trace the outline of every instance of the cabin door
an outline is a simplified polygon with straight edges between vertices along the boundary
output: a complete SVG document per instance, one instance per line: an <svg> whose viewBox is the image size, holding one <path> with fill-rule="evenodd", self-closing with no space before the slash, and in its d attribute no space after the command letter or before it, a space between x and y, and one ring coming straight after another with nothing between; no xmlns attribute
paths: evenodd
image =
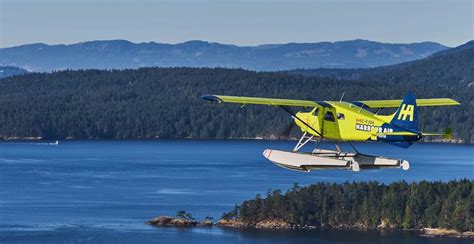
<svg viewBox="0 0 474 244"><path fill-rule="evenodd" d="M322 124L323 135L325 138L334 139L338 139L340 138L339 127L337 121L337 114L335 109L333 108L325 108L324 111L323 115Z"/></svg>

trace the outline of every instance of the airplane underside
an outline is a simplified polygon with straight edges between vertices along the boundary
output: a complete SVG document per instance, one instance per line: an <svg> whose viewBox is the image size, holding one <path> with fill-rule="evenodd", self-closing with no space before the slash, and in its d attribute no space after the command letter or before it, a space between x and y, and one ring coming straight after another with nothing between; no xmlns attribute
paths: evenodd
<svg viewBox="0 0 474 244"><path fill-rule="evenodd" d="M343 169L350 170L357 172L363 169L400 168L404 170L408 170L410 166L408 161L400 159L395 159L379 156L368 155L360 153L354 148L355 152L343 152L335 142L336 150L332 150L315 148L311 153L299 152L300 149L309 142L315 142L313 136L309 136L305 133L298 142L293 151L287 151L267 149L263 152L264 157L279 166L288 169L307 172L312 170L335 169Z"/></svg>

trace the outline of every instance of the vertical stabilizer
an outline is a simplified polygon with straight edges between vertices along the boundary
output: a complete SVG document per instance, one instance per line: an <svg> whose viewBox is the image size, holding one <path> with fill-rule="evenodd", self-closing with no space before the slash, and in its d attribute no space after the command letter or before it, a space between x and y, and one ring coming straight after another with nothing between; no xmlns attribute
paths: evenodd
<svg viewBox="0 0 474 244"><path fill-rule="evenodd" d="M412 93L408 93L404 98L399 108L396 112L391 122L391 125L398 127L401 129L415 133L419 133L418 124L418 108L417 108L415 95Z"/></svg>

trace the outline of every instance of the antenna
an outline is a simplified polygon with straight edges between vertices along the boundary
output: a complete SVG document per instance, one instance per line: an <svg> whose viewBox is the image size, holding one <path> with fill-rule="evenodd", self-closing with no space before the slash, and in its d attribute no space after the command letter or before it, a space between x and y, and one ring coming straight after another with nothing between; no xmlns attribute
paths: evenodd
<svg viewBox="0 0 474 244"><path fill-rule="evenodd" d="M341 103L345 94L345 90L342 94L341 99L340 97L340 101Z"/></svg>

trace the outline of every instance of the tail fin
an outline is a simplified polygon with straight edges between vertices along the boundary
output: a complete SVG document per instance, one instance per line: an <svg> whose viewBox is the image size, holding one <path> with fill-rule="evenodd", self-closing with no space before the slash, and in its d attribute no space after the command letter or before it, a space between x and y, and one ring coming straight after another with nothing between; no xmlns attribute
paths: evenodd
<svg viewBox="0 0 474 244"><path fill-rule="evenodd" d="M396 111L394 116L391 121L391 124L402 129L415 133L419 133L418 124L418 108L417 108L415 95L412 93L408 93L404 98L398 110Z"/></svg>

